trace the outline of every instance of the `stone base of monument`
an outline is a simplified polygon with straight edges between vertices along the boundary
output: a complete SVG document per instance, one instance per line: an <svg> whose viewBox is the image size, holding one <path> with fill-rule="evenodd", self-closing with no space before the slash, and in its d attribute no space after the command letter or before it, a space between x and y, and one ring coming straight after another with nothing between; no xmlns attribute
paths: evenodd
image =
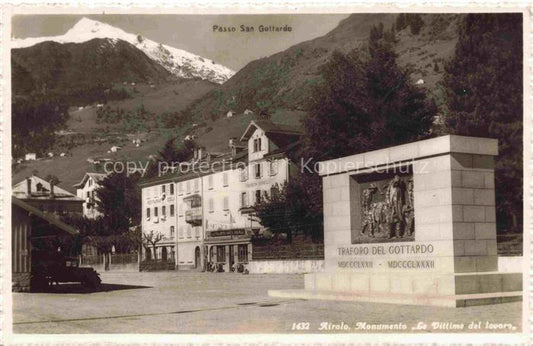
<svg viewBox="0 0 533 346"><path fill-rule="evenodd" d="M446 275L398 275L351 273L318 273L305 275L305 289L279 290L268 290L268 296L301 299L316 299L367 302L457 307L502 303L522 300L522 273L483 272L479 273L450 274Z"/></svg>
<svg viewBox="0 0 533 346"><path fill-rule="evenodd" d="M322 178L324 226L324 272L305 275L305 290L269 291L270 295L280 297L309 298L445 306L455 307L506 302L522 299L522 267L516 267L517 273L498 272L498 266L494 158L498 153L498 142L493 139L449 135L321 162L319 174Z"/></svg>

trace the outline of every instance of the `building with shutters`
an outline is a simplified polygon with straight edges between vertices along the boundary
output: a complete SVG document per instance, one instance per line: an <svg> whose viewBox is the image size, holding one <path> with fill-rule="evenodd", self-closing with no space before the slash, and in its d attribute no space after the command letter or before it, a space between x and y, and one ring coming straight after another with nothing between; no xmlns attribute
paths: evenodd
<svg viewBox="0 0 533 346"><path fill-rule="evenodd" d="M229 139L228 153L215 155L208 153L203 147L197 150L192 161L186 166L177 168L173 173L151 179L142 183L142 230L144 234L161 234L162 238L155 246L145 246L143 250L143 259L155 259L174 262L177 269L204 269L208 263L220 265L228 272L233 265L248 263L252 258L251 236L262 232L262 227L253 217L255 203L265 194L270 194L273 187L288 181L295 168L287 157L285 149L294 146L300 138L301 132L295 128L274 123L269 120L256 120L250 122L240 139L233 138Z"/></svg>
<svg viewBox="0 0 533 346"><path fill-rule="evenodd" d="M95 173L87 172L82 179L78 184L73 185L76 189L77 197L84 200L83 207L83 215L88 218L94 219L102 215L97 209L98 198L96 194L96 190L100 187L100 182L106 178L107 174L103 173Z"/></svg>

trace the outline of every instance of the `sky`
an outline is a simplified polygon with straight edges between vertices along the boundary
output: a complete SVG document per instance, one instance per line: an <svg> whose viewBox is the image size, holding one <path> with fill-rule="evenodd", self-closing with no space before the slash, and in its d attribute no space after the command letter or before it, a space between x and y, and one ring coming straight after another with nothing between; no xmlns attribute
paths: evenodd
<svg viewBox="0 0 533 346"><path fill-rule="evenodd" d="M336 27L340 21L348 16L347 14L283 14L275 15L268 14L264 15L84 15L91 19L107 23L120 28L127 32L141 35L154 41L185 50L216 62L237 71L253 60L271 55L284 50L298 43L324 35ZM62 35L68 31L83 15L18 15L12 18L12 37L19 38ZM260 24L265 25L288 25L292 27L292 32L257 32ZM213 32L213 25L224 27L234 26L237 32ZM240 25L255 26L255 33L244 33L239 30Z"/></svg>

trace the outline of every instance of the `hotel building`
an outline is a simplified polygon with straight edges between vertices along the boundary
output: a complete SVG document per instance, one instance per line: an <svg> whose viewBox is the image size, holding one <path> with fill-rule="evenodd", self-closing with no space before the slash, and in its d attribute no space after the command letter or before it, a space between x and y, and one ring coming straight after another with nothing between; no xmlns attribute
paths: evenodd
<svg viewBox="0 0 533 346"><path fill-rule="evenodd" d="M141 183L142 193L142 230L144 234L161 234L164 238L156 243L155 250L150 245L143 247L143 259L158 259L176 262L176 269L203 269L208 262L222 265L225 271L229 271L232 265L241 263L246 264L252 259L251 236L262 232L262 227L253 216L255 203L265 194L270 194L273 187L288 181L295 167L288 160L285 149L295 145L302 135L298 129L288 126L276 124L268 120L257 120L250 123L239 140L233 138L229 140L229 152L217 156L209 154L202 148L198 149L188 167L183 166L171 173Z"/></svg>

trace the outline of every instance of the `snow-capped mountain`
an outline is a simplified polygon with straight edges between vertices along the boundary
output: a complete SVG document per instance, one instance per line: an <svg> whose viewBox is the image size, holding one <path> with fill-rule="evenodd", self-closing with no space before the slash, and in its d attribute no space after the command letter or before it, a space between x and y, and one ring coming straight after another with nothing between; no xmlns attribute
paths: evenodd
<svg viewBox="0 0 533 346"><path fill-rule="evenodd" d="M42 42L51 41L62 43L82 43L96 38L107 39L112 41L123 40L133 45L174 75L183 78L199 78L221 84L230 78L235 72L228 68L209 60L183 50L179 49L153 41L138 35L128 33L120 29L104 23L89 19L84 17L63 35L57 36L16 39L12 39L12 48L23 48L30 47Z"/></svg>

